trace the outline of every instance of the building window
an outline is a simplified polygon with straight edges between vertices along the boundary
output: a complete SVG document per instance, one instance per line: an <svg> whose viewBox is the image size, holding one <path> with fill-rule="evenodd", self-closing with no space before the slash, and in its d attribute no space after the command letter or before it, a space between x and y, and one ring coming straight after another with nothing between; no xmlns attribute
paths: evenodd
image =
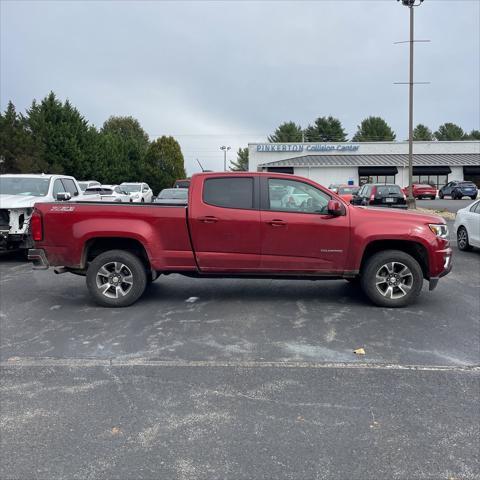
<svg viewBox="0 0 480 480"><path fill-rule="evenodd" d="M438 189L442 188L442 187L448 183L448 175L413 175L412 180L413 184L428 184Z"/></svg>
<svg viewBox="0 0 480 480"><path fill-rule="evenodd" d="M395 183L395 175L369 175L368 177L366 176L360 178L360 185L367 183L393 184Z"/></svg>

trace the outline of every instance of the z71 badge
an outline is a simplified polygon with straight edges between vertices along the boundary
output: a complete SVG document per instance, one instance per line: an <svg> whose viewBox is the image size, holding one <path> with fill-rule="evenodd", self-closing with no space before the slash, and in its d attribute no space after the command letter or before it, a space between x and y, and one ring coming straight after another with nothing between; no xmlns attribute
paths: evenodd
<svg viewBox="0 0 480 480"><path fill-rule="evenodd" d="M52 206L50 210L50 211L61 212L71 212L75 210L75 207L73 206Z"/></svg>

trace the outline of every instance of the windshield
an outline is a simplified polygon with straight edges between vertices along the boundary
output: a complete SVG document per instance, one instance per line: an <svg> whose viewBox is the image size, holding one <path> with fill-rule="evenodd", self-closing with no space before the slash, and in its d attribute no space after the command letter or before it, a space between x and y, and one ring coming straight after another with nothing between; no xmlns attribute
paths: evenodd
<svg viewBox="0 0 480 480"><path fill-rule="evenodd" d="M48 192L50 182L50 178L20 177L0 177L0 194L31 196L41 197L42 196L46 196Z"/></svg>
<svg viewBox="0 0 480 480"><path fill-rule="evenodd" d="M120 186L121 190L122 190L128 193L137 192L141 191L141 185L139 184L123 184Z"/></svg>
<svg viewBox="0 0 480 480"><path fill-rule="evenodd" d="M338 194L341 195L350 194L354 195L355 194L359 191L359 187L352 186L350 187L340 187L338 190Z"/></svg>
<svg viewBox="0 0 480 480"><path fill-rule="evenodd" d="M161 191L158 197L158 198L165 199L187 199L188 195L188 191L186 189L176 188L174 189L168 189Z"/></svg>
<svg viewBox="0 0 480 480"><path fill-rule="evenodd" d="M79 182L78 184L81 190L84 191L85 191L85 190L88 186L88 182Z"/></svg>

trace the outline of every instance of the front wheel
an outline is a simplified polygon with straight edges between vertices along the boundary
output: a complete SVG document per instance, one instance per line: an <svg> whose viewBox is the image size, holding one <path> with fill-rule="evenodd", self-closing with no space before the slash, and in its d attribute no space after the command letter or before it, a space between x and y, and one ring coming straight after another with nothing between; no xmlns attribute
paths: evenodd
<svg viewBox="0 0 480 480"><path fill-rule="evenodd" d="M423 283L423 275L422 270L418 262L411 256L403 251L393 250L387 250L375 254L366 261L361 277L361 282L362 288L365 293L374 304L384 307L403 307L408 305L415 301L421 291Z"/></svg>
<svg viewBox="0 0 480 480"><path fill-rule="evenodd" d="M457 231L457 245L460 251L468 251L472 249L471 244L470 246L469 240L468 233L465 227L461 226Z"/></svg>
<svg viewBox="0 0 480 480"><path fill-rule="evenodd" d="M87 287L95 302L102 306L111 307L124 307L133 304L144 293L147 282L147 276L145 267L139 258L131 253L123 250L110 250L99 255L91 262L88 268L86 279Z"/></svg>

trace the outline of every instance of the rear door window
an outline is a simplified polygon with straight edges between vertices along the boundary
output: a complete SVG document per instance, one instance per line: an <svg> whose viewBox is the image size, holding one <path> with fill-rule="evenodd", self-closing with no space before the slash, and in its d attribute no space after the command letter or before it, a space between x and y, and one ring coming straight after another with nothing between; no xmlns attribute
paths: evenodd
<svg viewBox="0 0 480 480"><path fill-rule="evenodd" d="M254 186L253 177L241 177L239 178L213 178L205 180L203 190L203 199L204 203L215 206L227 208L246 209L253 209L254 203Z"/></svg>

